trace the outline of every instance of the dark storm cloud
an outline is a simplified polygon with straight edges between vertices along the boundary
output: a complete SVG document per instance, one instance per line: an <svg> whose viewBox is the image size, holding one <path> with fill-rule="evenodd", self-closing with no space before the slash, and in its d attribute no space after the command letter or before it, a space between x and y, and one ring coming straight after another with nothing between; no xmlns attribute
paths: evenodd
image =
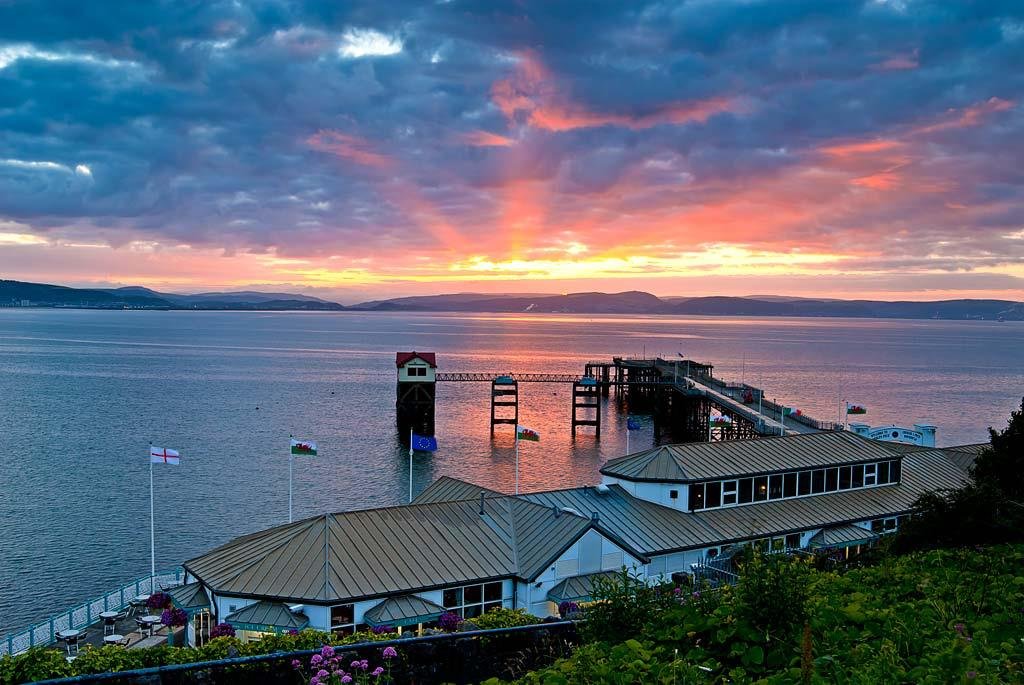
<svg viewBox="0 0 1024 685"><path fill-rule="evenodd" d="M891 243L896 254L925 253L966 231L983 257L1019 258L1024 241L1006 238L1024 205L1019 159L1024 157L1024 10L1019 2L859 1L519 2L136 2L119 4L50 1L0 3L0 216L41 231L119 241L135 238L294 255L358 254L403 240L431 250L491 224L490 245L500 245L511 202L545 203L536 213L558 222L602 212L589 228L605 248L623 234L613 214L624 209L636 220L728 202L761 186L794 204L833 204L786 234L835 247L867 240ZM842 160L821 153L826 145L877 139L900 139L900 159ZM859 204L849 193L851 179L881 194ZM544 197L521 197L507 188L542 182ZM742 243L766 240L724 227L722 237ZM1003 103L972 118L966 112L994 98ZM822 176L850 174L819 191Z"/></svg>

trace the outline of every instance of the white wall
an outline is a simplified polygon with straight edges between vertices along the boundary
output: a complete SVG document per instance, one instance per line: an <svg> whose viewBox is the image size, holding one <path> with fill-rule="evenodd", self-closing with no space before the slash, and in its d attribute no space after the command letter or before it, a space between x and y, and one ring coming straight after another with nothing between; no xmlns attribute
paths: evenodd
<svg viewBox="0 0 1024 685"><path fill-rule="evenodd" d="M625 566L631 569L635 569L644 575L645 566L637 559L595 530L589 530L531 583L517 583L516 594L517 606L536 616L545 617L557 613L557 606L547 600L547 593L557 584L566 578L604 570L618 570ZM596 571L585 571L580 569L580 561L593 554L592 553L600 545L601 565Z"/></svg>
<svg viewBox="0 0 1024 685"><path fill-rule="evenodd" d="M398 368L398 382L436 382L436 370L420 359L413 359L402 366ZM409 376L408 368L426 368L426 376Z"/></svg>
<svg viewBox="0 0 1024 685"><path fill-rule="evenodd" d="M608 485L615 484L620 486L630 494L639 498L682 511L688 511L688 493L689 489L686 484L668 483L633 482L612 477L604 476L601 482ZM672 490L678 494L676 498L671 497Z"/></svg>

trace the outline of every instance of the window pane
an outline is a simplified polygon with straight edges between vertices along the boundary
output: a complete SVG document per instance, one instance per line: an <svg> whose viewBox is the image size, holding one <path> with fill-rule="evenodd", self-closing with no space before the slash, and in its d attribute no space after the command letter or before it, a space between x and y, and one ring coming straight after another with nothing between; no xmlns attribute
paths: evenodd
<svg viewBox="0 0 1024 685"><path fill-rule="evenodd" d="M798 474L798 494L802 496L807 495L811 493L811 471L803 471Z"/></svg>
<svg viewBox="0 0 1024 685"><path fill-rule="evenodd" d="M754 501L763 501L767 499L767 490L768 478L764 476L754 478Z"/></svg>
<svg viewBox="0 0 1024 685"><path fill-rule="evenodd" d="M462 605L462 588L452 588L443 590L443 604L445 608L456 607Z"/></svg>
<svg viewBox="0 0 1024 685"><path fill-rule="evenodd" d="M708 508L719 507L721 504L721 487L720 482L716 482L706 483L705 500L705 507Z"/></svg>
<svg viewBox="0 0 1024 685"><path fill-rule="evenodd" d="M896 529L896 518L888 518L883 521L883 527L885 531L890 531Z"/></svg>
<svg viewBox="0 0 1024 685"><path fill-rule="evenodd" d="M796 496L797 492L797 474L795 473L784 474L784 489L783 496L787 498Z"/></svg>
<svg viewBox="0 0 1024 685"><path fill-rule="evenodd" d="M748 478L740 480L738 484L739 494L739 503L743 504L752 502L752 479Z"/></svg>
<svg viewBox="0 0 1024 685"><path fill-rule="evenodd" d="M782 497L783 483L783 479L782 475L772 475L769 479L769 499L779 499Z"/></svg>
<svg viewBox="0 0 1024 685"><path fill-rule="evenodd" d="M738 500L736 491L729 493L723 493L722 500L722 506L731 505L736 505Z"/></svg>
<svg viewBox="0 0 1024 685"><path fill-rule="evenodd" d="M484 613L496 608L501 608L503 603L499 601L497 602L490 602L484 604Z"/></svg>
<svg viewBox="0 0 1024 685"><path fill-rule="evenodd" d="M337 606L331 607L331 625L336 626L348 624L352 624L354 620L354 609L352 604L346 604Z"/></svg>
<svg viewBox="0 0 1024 685"><path fill-rule="evenodd" d="M463 614L464 618L469 619L479 616L482 612L482 605L478 604L474 604L476 605L466 606Z"/></svg>
<svg viewBox="0 0 1024 685"><path fill-rule="evenodd" d="M728 481L723 481L722 486L723 494L730 493L735 493L737 490L737 481L733 480Z"/></svg>
<svg viewBox="0 0 1024 685"><path fill-rule="evenodd" d="M863 465L856 465L851 468L852 473L851 480L851 487L856 488L864 487L864 469Z"/></svg>
<svg viewBox="0 0 1024 685"><path fill-rule="evenodd" d="M786 536L785 540L786 542L786 547L792 549L798 549L800 546L800 534L791 534Z"/></svg>
<svg viewBox="0 0 1024 685"><path fill-rule="evenodd" d="M812 472L812 493L816 494L824 492L825 488L825 471L819 469Z"/></svg>
<svg viewBox="0 0 1024 685"><path fill-rule="evenodd" d="M883 532L883 522L881 519L871 520L871 528L872 532L879 533Z"/></svg>
<svg viewBox="0 0 1024 685"><path fill-rule="evenodd" d="M490 601L501 600L503 592L503 583L501 581L488 583L484 587L484 601Z"/></svg>
<svg viewBox="0 0 1024 685"><path fill-rule="evenodd" d="M851 468L847 466L839 469L839 490L845 490L850 488L851 480Z"/></svg>
<svg viewBox="0 0 1024 685"><path fill-rule="evenodd" d="M900 482L901 478L901 463L899 460L890 462L890 483L896 483Z"/></svg>
<svg viewBox="0 0 1024 685"><path fill-rule="evenodd" d="M826 469L826 491L832 492L838 490L838 469L834 468Z"/></svg>
<svg viewBox="0 0 1024 685"><path fill-rule="evenodd" d="M889 469L890 462L880 462L878 466L878 476L877 481L879 484L888 483L890 482L890 478Z"/></svg>
<svg viewBox="0 0 1024 685"><path fill-rule="evenodd" d="M463 587L464 600L464 604L469 605L469 604L480 603L482 600L482 586L478 585L472 585Z"/></svg>
<svg viewBox="0 0 1024 685"><path fill-rule="evenodd" d="M689 486L689 508L692 510L704 508L704 484L693 484Z"/></svg>
<svg viewBox="0 0 1024 685"><path fill-rule="evenodd" d="M778 537L772 539L771 546L772 550L778 552L783 551L785 547L785 542L784 538Z"/></svg>

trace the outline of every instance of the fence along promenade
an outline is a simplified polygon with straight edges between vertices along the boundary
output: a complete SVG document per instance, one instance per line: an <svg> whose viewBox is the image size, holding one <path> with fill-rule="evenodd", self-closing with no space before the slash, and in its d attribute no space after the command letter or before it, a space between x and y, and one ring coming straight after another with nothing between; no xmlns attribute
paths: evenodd
<svg viewBox="0 0 1024 685"><path fill-rule="evenodd" d="M81 630L99 620L99 613L106 611L119 611L127 607L130 601L139 595L150 594L164 586L180 583L184 575L183 569L179 567L173 569L160 571L153 577L146 575L98 597L75 606L48 619L34 624L23 630L6 635L0 643L0 656L6 654L15 655L25 651L34 646L45 646L56 642L55 634L60 631L75 629Z"/></svg>

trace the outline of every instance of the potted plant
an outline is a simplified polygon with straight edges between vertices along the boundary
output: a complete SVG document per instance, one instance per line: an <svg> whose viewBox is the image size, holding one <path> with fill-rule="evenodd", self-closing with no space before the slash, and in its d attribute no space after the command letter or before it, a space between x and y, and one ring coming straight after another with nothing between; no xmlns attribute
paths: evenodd
<svg viewBox="0 0 1024 685"><path fill-rule="evenodd" d="M188 623L189 617L185 610L178 608L166 608L161 615L161 623L169 628L167 643L174 647L174 642L175 628L184 626Z"/></svg>

